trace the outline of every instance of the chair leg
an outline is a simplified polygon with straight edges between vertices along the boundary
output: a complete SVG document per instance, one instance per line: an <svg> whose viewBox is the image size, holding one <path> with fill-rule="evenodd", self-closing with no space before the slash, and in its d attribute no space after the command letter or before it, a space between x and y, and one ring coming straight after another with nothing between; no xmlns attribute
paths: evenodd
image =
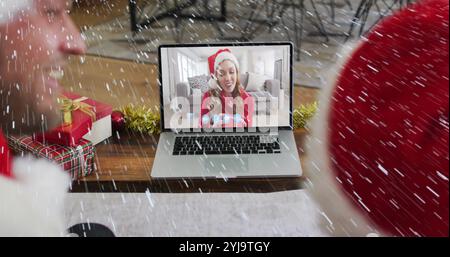
<svg viewBox="0 0 450 257"><path fill-rule="evenodd" d="M352 35L354 27L357 21L360 20L362 13L362 12L364 8L367 3L368 0L361 0L360 4L359 4L357 9L352 19L349 30L348 30L346 38L344 42L347 42L348 40Z"/></svg>
<svg viewBox="0 0 450 257"><path fill-rule="evenodd" d="M359 31L359 35L358 36L360 37L364 34L364 30L368 17L370 13L370 11L376 0L369 0L368 4L365 6L362 17L361 18L361 23Z"/></svg>
<svg viewBox="0 0 450 257"><path fill-rule="evenodd" d="M400 4L399 5L400 10L403 6L403 0L394 0L391 5L389 5L384 1L383 1L387 7L387 10L382 13L380 12L380 17L376 20L374 24L372 24L370 28L364 33L366 33L372 30L375 25L377 24L385 17L391 12L394 11L394 8L396 4Z"/></svg>
<svg viewBox="0 0 450 257"><path fill-rule="evenodd" d="M300 61L301 59L301 53L303 37L304 22L305 12L304 0L301 0L300 3L300 28L297 41L296 43L297 55L297 61Z"/></svg>
<svg viewBox="0 0 450 257"><path fill-rule="evenodd" d="M351 11L353 11L353 7L350 0L345 0L346 5L348 6Z"/></svg>
<svg viewBox="0 0 450 257"><path fill-rule="evenodd" d="M332 23L335 24L335 0L330 0L331 16Z"/></svg>
<svg viewBox="0 0 450 257"><path fill-rule="evenodd" d="M319 27L319 32L326 38L326 42L330 41L329 40L329 37L327 33L324 25L321 18L319 13L313 0L310 0L310 2L313 8L315 15L316 15Z"/></svg>

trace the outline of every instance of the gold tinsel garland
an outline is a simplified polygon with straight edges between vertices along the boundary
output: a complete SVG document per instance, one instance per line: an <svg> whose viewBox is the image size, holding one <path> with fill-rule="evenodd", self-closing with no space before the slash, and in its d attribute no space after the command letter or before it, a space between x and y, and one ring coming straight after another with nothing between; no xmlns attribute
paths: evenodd
<svg viewBox="0 0 450 257"><path fill-rule="evenodd" d="M121 109L125 119L125 125L128 129L139 132L143 133L158 134L160 133L160 116L159 112L155 111L145 106L139 106L127 105Z"/></svg>
<svg viewBox="0 0 450 257"><path fill-rule="evenodd" d="M145 133L156 134L160 134L160 116L159 112L155 111L145 106L137 106L129 105L120 109L124 115L125 121L125 125L128 129L139 132ZM313 102L313 103L300 106L294 109L293 114L293 118L294 128L304 128L309 120L311 118L312 118L317 111L317 102Z"/></svg>
<svg viewBox="0 0 450 257"><path fill-rule="evenodd" d="M305 128L306 125L309 120L314 116L317 111L318 105L317 107L317 102L312 102L314 103L303 105L301 105L293 110L293 122L294 128Z"/></svg>

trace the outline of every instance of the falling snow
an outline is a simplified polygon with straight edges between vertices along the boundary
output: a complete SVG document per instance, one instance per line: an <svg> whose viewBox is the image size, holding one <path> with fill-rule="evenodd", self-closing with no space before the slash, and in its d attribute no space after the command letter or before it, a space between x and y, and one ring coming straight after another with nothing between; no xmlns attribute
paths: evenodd
<svg viewBox="0 0 450 257"><path fill-rule="evenodd" d="M325 91L333 84L325 74L339 75L335 65L347 56L340 51L351 40L371 41L370 34L366 34L376 23L402 7L400 1L360 1L368 5L358 7L355 1L343 1L336 7L317 1L302 1L302 6L264 4L260 1L229 1L227 20L198 19L204 15L220 16L219 1L205 1L205 5L199 5L187 8L189 15L171 13L165 18L157 19L156 11L165 11L164 1L142 1L136 10L138 19L148 19L147 25L135 24L139 31L130 31L130 8L117 5L116 1L103 1L101 6L82 7L80 1L75 1L71 16L76 17L82 34L63 23L49 30L30 23L28 0L0 0L0 67L2 118L2 132L6 135L25 132L29 134L49 129L58 118L50 104L61 89L81 94L108 104L117 110L129 104L146 106L159 114L161 81L158 66L158 48L161 44L192 43L290 41L294 43L293 70L294 106L306 97L302 93ZM71 224L86 222L88 228L94 223L106 224L116 235L130 236L243 236L320 236L324 233L318 228L324 223L329 233L334 233L342 227L342 234L350 234L364 225L350 217L335 220L331 211L324 211L303 189L304 185L296 180L259 178L257 187L248 182L237 183L236 176L249 167L259 167L269 156L255 161L239 150L241 146L235 145L226 162L216 160L214 155L205 153L211 145L195 140L191 144L203 153L196 158L206 172L204 177L145 181L144 186L125 183L118 178L135 173L138 166L150 172L156 150L173 151L171 142L157 146L159 136L136 133L113 131L110 138L97 145L95 166L98 171L86 181L73 182L72 186L84 190L109 190L116 193L91 193L69 194L65 215ZM433 58L422 64L423 69L432 71L429 75L409 67L404 70L389 70L405 54L402 47L393 46L389 49L376 49L386 60L377 62L362 54L360 60L364 69L351 68L349 79L358 80L354 89L337 85L331 100L346 104L337 126L336 138L342 143L330 147L347 155L342 159L307 150L318 144L327 148L330 139L319 138L311 128L306 127L306 146L274 141L263 144L277 143L284 152L282 161L271 164L274 169L283 169L283 161L298 160L299 152L304 166L308 166L306 186L315 190L325 187L314 178L329 174L333 184L347 190L357 205L371 215L385 216L371 202L387 202L386 211L403 212L406 205L423 210L433 208L429 215L438 220L448 219L436 208L448 194L448 167L441 167L442 160L448 161L448 148L444 151L414 140L425 134L433 139L444 137L437 131L428 131L430 119L448 134L448 109L442 109L444 97L448 106L448 90L427 93L439 76L437 70L444 65ZM415 60L421 59L426 49L419 48L426 31L413 31L418 43L406 54ZM388 70L393 80L382 84L369 79ZM394 227L399 234L422 235L416 227ZM413 91L414 100L407 103L395 102L399 94ZM61 200L54 193L45 212L56 209ZM260 76L272 76L276 72L262 65ZM210 192L211 183L222 191L232 190L233 194ZM376 31L374 35L381 40L396 36ZM114 163L102 162L106 154L117 157ZM411 178L418 173L426 182L413 182ZM438 38L435 42L448 46L448 38ZM390 179L396 181L395 185L377 187ZM37 190L32 194L37 199L48 195ZM376 132L390 131L376 142ZM49 13L46 22L51 27L55 18ZM429 164L430 170L419 169L421 162ZM392 90L390 95L380 94L385 87ZM329 196L341 191L328 188ZM370 193L360 189L360 185L370 188ZM331 129L325 121L320 129ZM0 154L4 156L6 147L1 145ZM115 17L105 20L105 12ZM289 91L281 86L281 91L287 95ZM369 124L366 132L360 124ZM261 188L272 193L260 194ZM333 174L333 170L341 170L340 175ZM134 160L119 159L126 155ZM99 21L90 25L90 19ZM17 20L27 22L20 26ZM186 74L193 67L186 67ZM440 77L448 80L448 74ZM101 182L107 177L108 184Z"/></svg>

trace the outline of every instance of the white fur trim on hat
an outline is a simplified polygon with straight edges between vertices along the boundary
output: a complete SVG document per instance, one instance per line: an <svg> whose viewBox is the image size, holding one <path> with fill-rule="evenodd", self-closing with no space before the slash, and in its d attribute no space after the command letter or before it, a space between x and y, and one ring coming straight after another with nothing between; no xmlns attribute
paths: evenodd
<svg viewBox="0 0 450 257"><path fill-rule="evenodd" d="M308 179L306 185L314 200L318 203L321 208L322 220L322 229L330 234L334 236L364 236L378 234L378 233L385 234L379 228L370 222L369 218L362 214L354 207L349 199L345 194L337 180L332 168L330 156L328 152L329 147L328 130L329 129L328 120L333 91L335 90L336 82L340 72L349 58L359 46L360 42L353 42L343 46L338 56L336 67L329 69L329 74L325 74L327 86L322 90L319 99L319 109L317 114L313 119L310 126L311 136L308 136L305 143L309 158L306 162L305 177Z"/></svg>
<svg viewBox="0 0 450 257"><path fill-rule="evenodd" d="M16 17L18 11L22 11L28 9L32 6L32 0L1 0L0 3L0 25L2 24L10 21Z"/></svg>
<svg viewBox="0 0 450 257"><path fill-rule="evenodd" d="M232 61L238 70L239 70L239 64L237 58L231 53L227 51L223 51L216 56L214 64L214 70L217 70L220 63L221 63L226 60Z"/></svg>
<svg viewBox="0 0 450 257"><path fill-rule="evenodd" d="M70 183L70 176L58 166L43 159L36 159L32 157L26 157L24 158L16 158L13 162L13 170L14 178L7 178L0 175L0 236L65 236L67 232L64 210L64 203Z"/></svg>

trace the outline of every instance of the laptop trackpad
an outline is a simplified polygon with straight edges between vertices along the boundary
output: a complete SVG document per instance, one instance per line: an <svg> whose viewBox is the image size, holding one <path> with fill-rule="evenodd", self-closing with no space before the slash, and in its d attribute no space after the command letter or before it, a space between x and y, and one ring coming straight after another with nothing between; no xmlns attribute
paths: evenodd
<svg viewBox="0 0 450 257"><path fill-rule="evenodd" d="M232 156L228 157L220 156L221 157L208 156L204 161L204 165L205 171L208 176L223 177L235 177L244 175L249 173L249 161L247 157L238 156L240 157Z"/></svg>

